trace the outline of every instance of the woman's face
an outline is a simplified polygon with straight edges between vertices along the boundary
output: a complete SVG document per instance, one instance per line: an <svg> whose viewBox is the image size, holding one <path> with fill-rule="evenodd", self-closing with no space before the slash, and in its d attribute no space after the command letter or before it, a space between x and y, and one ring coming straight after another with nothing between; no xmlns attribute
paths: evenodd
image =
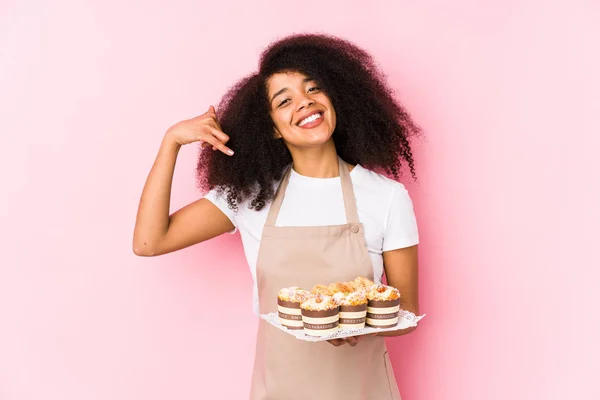
<svg viewBox="0 0 600 400"><path fill-rule="evenodd" d="M329 98L318 86L317 82L299 72L283 72L272 75L267 81L268 99L270 103L270 113L275 126L275 136L283 139L288 147L304 148L317 147L332 139L332 135L336 125L336 114Z"/></svg>

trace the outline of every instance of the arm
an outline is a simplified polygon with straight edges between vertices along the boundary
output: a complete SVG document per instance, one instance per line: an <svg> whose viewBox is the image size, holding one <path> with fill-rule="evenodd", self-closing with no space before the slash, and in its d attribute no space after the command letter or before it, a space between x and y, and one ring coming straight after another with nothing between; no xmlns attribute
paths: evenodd
<svg viewBox="0 0 600 400"><path fill-rule="evenodd" d="M384 265L388 285L398 288L401 294L400 303L400 308L415 313L417 316L419 312L418 293L418 245L389 251L383 253ZM378 333L378 336L399 336L407 334L415 330L417 326L409 328L395 331Z"/></svg>
<svg viewBox="0 0 600 400"><path fill-rule="evenodd" d="M223 145L229 138L221 131L214 114L213 108L202 116L187 121L183 121L169 129L162 142L158 154L144 186L138 209L133 238L133 251L138 256L155 256L175 251L212 238L235 228L227 216L208 200L201 199L190 204L171 215L169 213L172 180L178 152L182 145L200 140L211 144L228 155L229 149Z"/></svg>
<svg viewBox="0 0 600 400"><path fill-rule="evenodd" d="M384 265L388 285L395 287L401 292L400 308L404 310L410 311L418 315L419 310L418 303L418 278L417 245L389 251L383 253ZM335 339L327 341L336 347L347 343L351 346L355 346L366 336L356 336L343 339ZM393 331L374 333L370 335L383 337L400 336L410 333L416 329L416 327Z"/></svg>

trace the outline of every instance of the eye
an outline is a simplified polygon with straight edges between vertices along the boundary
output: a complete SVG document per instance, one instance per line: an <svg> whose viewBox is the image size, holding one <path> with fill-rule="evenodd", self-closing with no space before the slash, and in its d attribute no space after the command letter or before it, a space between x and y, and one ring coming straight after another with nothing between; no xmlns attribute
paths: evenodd
<svg viewBox="0 0 600 400"><path fill-rule="evenodd" d="M279 107L283 106L283 105L287 104L287 101L288 103L290 99L286 99L282 101L278 106Z"/></svg>
<svg viewBox="0 0 600 400"><path fill-rule="evenodd" d="M312 91L318 91L320 88L317 86L312 86L314 87L310 87L308 90L309 94Z"/></svg>

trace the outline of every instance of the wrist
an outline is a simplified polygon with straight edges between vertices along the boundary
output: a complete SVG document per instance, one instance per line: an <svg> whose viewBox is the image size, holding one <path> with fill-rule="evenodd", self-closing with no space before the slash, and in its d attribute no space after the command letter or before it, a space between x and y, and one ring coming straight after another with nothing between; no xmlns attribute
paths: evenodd
<svg viewBox="0 0 600 400"><path fill-rule="evenodd" d="M165 134L162 141L161 146L162 147L166 149L177 151L181 148L182 144L178 142L169 129Z"/></svg>

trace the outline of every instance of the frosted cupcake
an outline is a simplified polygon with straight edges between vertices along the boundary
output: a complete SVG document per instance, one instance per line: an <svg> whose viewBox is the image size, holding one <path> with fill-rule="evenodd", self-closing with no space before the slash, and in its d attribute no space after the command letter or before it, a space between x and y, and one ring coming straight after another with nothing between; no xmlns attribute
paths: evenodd
<svg viewBox="0 0 600 400"><path fill-rule="evenodd" d="M325 336L337 331L339 327L339 307L335 300L330 296L325 296L317 294L313 296L301 304L301 310L304 329L304 334L312 336Z"/></svg>
<svg viewBox="0 0 600 400"><path fill-rule="evenodd" d="M355 291L357 292L343 293L336 293L333 297L340 306L339 321L339 326L341 329L364 328L366 319L368 299L367 300L366 292L362 291Z"/></svg>
<svg viewBox="0 0 600 400"><path fill-rule="evenodd" d="M384 328L393 327L397 325L399 321L400 297L400 292L395 288L380 284L372 287L367 293L368 303L366 321L367 326L378 328Z"/></svg>
<svg viewBox="0 0 600 400"><path fill-rule="evenodd" d="M311 297L311 292L296 287L282 288L278 294L278 317L281 324L288 329L294 329L298 330L303 329L302 315L300 305Z"/></svg>

